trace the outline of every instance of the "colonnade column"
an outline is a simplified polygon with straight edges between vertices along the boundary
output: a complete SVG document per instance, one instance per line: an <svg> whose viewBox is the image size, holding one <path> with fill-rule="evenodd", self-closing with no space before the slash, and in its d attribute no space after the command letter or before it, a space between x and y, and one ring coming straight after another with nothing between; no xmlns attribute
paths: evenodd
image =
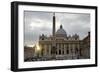
<svg viewBox="0 0 100 73"><path fill-rule="evenodd" d="M62 56L62 49L63 45L61 43L61 49L60 47L61 53Z"/></svg>
<svg viewBox="0 0 100 73"><path fill-rule="evenodd" d="M72 47L73 47L72 50L73 48L72 52L73 50L73 55L75 55L75 45L74 43Z"/></svg>
<svg viewBox="0 0 100 73"><path fill-rule="evenodd" d="M44 45L44 54L46 57L47 53L47 47L48 46Z"/></svg>
<svg viewBox="0 0 100 73"><path fill-rule="evenodd" d="M48 50L49 48L49 57L51 54L51 45L47 45L49 46Z"/></svg>
<svg viewBox="0 0 100 73"><path fill-rule="evenodd" d="M66 44L64 44L64 55L66 55Z"/></svg>
<svg viewBox="0 0 100 73"><path fill-rule="evenodd" d="M78 46L78 54L80 57L80 51L79 42L77 48Z"/></svg>
<svg viewBox="0 0 100 73"><path fill-rule="evenodd" d="M59 44L57 44L57 55L59 55Z"/></svg>
<svg viewBox="0 0 100 73"><path fill-rule="evenodd" d="M68 49L69 47L68 51L69 49L69 53L71 56L71 46L72 45L68 44Z"/></svg>

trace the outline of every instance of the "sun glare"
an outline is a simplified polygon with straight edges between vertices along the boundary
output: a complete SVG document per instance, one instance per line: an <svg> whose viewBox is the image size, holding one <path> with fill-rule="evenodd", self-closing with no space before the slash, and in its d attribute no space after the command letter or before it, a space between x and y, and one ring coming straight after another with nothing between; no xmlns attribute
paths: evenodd
<svg viewBox="0 0 100 73"><path fill-rule="evenodd" d="M39 51L41 50L39 44L36 44L36 50Z"/></svg>

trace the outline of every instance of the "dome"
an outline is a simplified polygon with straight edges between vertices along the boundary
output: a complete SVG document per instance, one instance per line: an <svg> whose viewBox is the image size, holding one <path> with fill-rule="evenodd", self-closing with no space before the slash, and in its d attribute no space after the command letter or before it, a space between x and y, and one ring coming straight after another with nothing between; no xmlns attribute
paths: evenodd
<svg viewBox="0 0 100 73"><path fill-rule="evenodd" d="M67 36L66 31L63 29L62 24L58 30L57 29L56 36L59 37L66 37Z"/></svg>

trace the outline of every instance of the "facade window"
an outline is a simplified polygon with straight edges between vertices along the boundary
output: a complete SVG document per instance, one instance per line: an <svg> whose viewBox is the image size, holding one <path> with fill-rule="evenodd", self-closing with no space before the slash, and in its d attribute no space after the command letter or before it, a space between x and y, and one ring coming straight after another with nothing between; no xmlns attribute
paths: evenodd
<svg viewBox="0 0 100 73"><path fill-rule="evenodd" d="M64 49L62 53L64 54Z"/></svg>
<svg viewBox="0 0 100 73"><path fill-rule="evenodd" d="M59 55L61 55L61 50L59 50Z"/></svg>
<svg viewBox="0 0 100 73"><path fill-rule="evenodd" d="M67 54L69 54L69 50L67 49L66 53L67 51Z"/></svg>
<svg viewBox="0 0 100 73"><path fill-rule="evenodd" d="M62 48L62 54L64 54L64 48Z"/></svg>
<svg viewBox="0 0 100 73"><path fill-rule="evenodd" d="M56 50L56 54L57 56L57 52Z"/></svg>

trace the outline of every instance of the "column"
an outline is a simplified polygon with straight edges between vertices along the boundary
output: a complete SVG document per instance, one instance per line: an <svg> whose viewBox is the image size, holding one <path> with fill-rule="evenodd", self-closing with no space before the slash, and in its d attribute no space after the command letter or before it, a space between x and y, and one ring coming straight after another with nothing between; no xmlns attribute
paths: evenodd
<svg viewBox="0 0 100 73"><path fill-rule="evenodd" d="M44 43L42 46L43 53L43 57L45 53Z"/></svg>
<svg viewBox="0 0 100 73"><path fill-rule="evenodd" d="M59 53L59 45L58 42L56 48L57 46L57 51L56 49L57 52L57 56Z"/></svg>
<svg viewBox="0 0 100 73"><path fill-rule="evenodd" d="M72 53L74 54L75 53L74 50L74 42L72 45L72 50L73 48Z"/></svg>
<svg viewBox="0 0 100 73"><path fill-rule="evenodd" d="M64 44L64 55L66 55L66 44Z"/></svg>
<svg viewBox="0 0 100 73"><path fill-rule="evenodd" d="M49 56L51 56L51 45L47 45L49 46L48 50L49 48Z"/></svg>
<svg viewBox="0 0 100 73"><path fill-rule="evenodd" d="M59 49L59 44L57 44L57 55L59 55L59 51L60 47Z"/></svg>
<svg viewBox="0 0 100 73"><path fill-rule="evenodd" d="M68 44L69 48L68 46L69 50L69 54L71 54L71 49L70 45L71 47L70 43Z"/></svg>
<svg viewBox="0 0 100 73"><path fill-rule="evenodd" d="M77 44L78 50L78 54L80 57L80 50L79 43Z"/></svg>
<svg viewBox="0 0 100 73"><path fill-rule="evenodd" d="M71 44L69 42L68 46L69 44L69 58L71 59L72 58L71 49Z"/></svg>
<svg viewBox="0 0 100 73"><path fill-rule="evenodd" d="M46 46L46 56L48 56L49 52L49 48L47 44Z"/></svg>
<svg viewBox="0 0 100 73"><path fill-rule="evenodd" d="M69 54L69 44L67 44L66 47L66 54Z"/></svg>
<svg viewBox="0 0 100 73"><path fill-rule="evenodd" d="M73 42L72 47L72 55L74 59L75 57L75 44Z"/></svg>
<svg viewBox="0 0 100 73"><path fill-rule="evenodd" d="M44 54L46 57L47 53L47 47L48 46L44 45Z"/></svg>
<svg viewBox="0 0 100 73"><path fill-rule="evenodd" d="M61 43L61 49L60 47L61 52L61 56L63 53L63 45Z"/></svg>

